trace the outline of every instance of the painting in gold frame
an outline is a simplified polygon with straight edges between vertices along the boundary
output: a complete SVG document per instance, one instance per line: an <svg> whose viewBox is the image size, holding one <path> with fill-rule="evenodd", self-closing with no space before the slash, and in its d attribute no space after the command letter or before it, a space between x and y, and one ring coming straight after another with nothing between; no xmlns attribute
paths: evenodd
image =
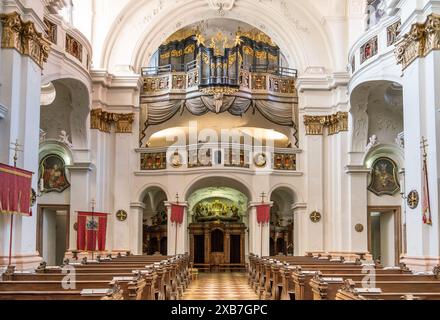
<svg viewBox="0 0 440 320"><path fill-rule="evenodd" d="M375 195L380 196L388 195L392 196L400 191L400 187L397 164L391 159L386 157L382 157L375 160L372 167L371 176L371 181L368 190L374 193Z"/></svg>

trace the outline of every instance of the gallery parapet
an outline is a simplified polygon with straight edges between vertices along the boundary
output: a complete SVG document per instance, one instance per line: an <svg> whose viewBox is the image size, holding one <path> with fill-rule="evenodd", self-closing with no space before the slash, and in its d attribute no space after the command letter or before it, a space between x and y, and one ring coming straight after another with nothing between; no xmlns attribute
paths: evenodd
<svg viewBox="0 0 440 320"><path fill-rule="evenodd" d="M199 66L194 61L185 65L169 65L157 67L142 68L142 74L144 81L143 94L147 96L153 96L169 94L184 94L196 92L205 92L207 88L213 92L222 89L222 93L229 94L232 92L237 92L263 94L272 94L279 95L283 97L297 97L296 83L297 75L297 69L283 68L284 67L270 68L264 65L254 65L247 68L241 68L238 72L238 77L233 79L223 76L211 76L205 77L201 76L201 72Z"/></svg>
<svg viewBox="0 0 440 320"><path fill-rule="evenodd" d="M292 172L297 172L298 168L297 161L297 155L302 151L298 149L261 147L256 148L249 146L236 144L220 145L206 144L208 145L191 145L180 148L143 148L136 150L140 157L140 172L148 171L179 170L206 168L220 169L218 168L230 169L237 168L253 170L270 170Z"/></svg>
<svg viewBox="0 0 440 320"><path fill-rule="evenodd" d="M387 17L382 19L379 23L364 33L352 47L349 54L349 69L353 77L363 70L369 65L385 57L393 56L394 48L400 34L401 20L399 15Z"/></svg>

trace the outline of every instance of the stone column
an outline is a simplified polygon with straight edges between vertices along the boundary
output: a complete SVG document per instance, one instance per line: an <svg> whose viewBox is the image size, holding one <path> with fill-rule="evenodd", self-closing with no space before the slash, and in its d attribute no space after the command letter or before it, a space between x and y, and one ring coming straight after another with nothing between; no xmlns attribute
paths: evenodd
<svg viewBox="0 0 440 320"><path fill-rule="evenodd" d="M325 179L324 168L324 124L326 120L326 116L304 116L304 120L306 135L304 138L305 149L305 153L304 157L306 166L305 173L305 182L307 195L307 212L304 212L306 216L302 215L300 220L302 225L299 230L302 234L300 248L300 252L311 251L320 251L324 250L324 221L331 215L331 210L330 203L324 203L324 183ZM307 216L315 211L321 213L323 217L322 221L313 224Z"/></svg>
<svg viewBox="0 0 440 320"><path fill-rule="evenodd" d="M68 252L67 257L69 257L71 252L77 250L77 232L73 226L77 223L77 213L80 211L84 211L91 210L90 185L90 176L94 166L90 163L78 163L68 167L70 174L71 183L70 198L70 237L68 247ZM108 240L105 246L111 246ZM109 228L107 225L107 231Z"/></svg>
<svg viewBox="0 0 440 320"><path fill-rule="evenodd" d="M205 251L204 253L205 263L208 264L210 263L210 234L209 230L207 226L205 226L204 235L205 233L205 245L204 247Z"/></svg>
<svg viewBox="0 0 440 320"><path fill-rule="evenodd" d="M440 85L439 71L440 67L440 46L437 40L439 34L438 25L440 20L437 16L427 15L432 12L440 13L438 6L433 6L439 1L429 1L424 8L425 12L413 17L404 26L403 34L411 35L398 44L397 58L403 69L403 91L405 142L405 190L407 195L413 190L417 191L420 197L420 202L417 207L412 209L407 206L407 251L404 255L403 260L410 268L423 271L431 271L434 266L440 264L440 235L439 231L440 187L438 178L440 174L440 93L438 89ZM430 203L432 218L432 225L424 224L423 219L423 197L424 177L422 173L423 167L423 152L421 148L421 142L423 138L427 139L427 157ZM415 24L422 21L423 23Z"/></svg>
<svg viewBox="0 0 440 320"><path fill-rule="evenodd" d="M33 46L40 46L37 42L29 41L30 36L36 35L37 39L43 41L42 34L26 34L30 31L24 29L24 22L33 22L36 30L43 30L43 24L37 13L27 7L29 14L25 16L21 13L22 7L17 6L13 0L2 4L2 31L1 37L7 36L11 41L3 41L0 50L0 146L0 162L6 164L13 165L14 151L10 150L10 144L17 141L21 146L22 151L18 155L17 167L25 169L34 173L32 188L37 191L38 179L38 167L41 77L43 62L43 56L35 57L30 54L35 54ZM37 206L32 207L33 217L14 216L12 253L13 257L12 262L18 268L33 268L42 260L36 250ZM8 264L10 227L10 216L3 215L0 219L0 265ZM4 28L14 16L18 16L19 22L15 28L9 29ZM48 53L40 47L39 55L45 55ZM21 43L23 47L15 48L16 43Z"/></svg>
<svg viewBox="0 0 440 320"><path fill-rule="evenodd" d="M225 255L225 263L230 263L230 243L231 235L229 230L228 229L225 233L224 249Z"/></svg>
<svg viewBox="0 0 440 320"><path fill-rule="evenodd" d="M348 166L346 169L348 176L348 190L349 192L347 197L349 210L351 214L347 215L347 219L346 223L350 230L349 245L352 247L347 251L354 252L367 252L368 250L368 192L366 192L366 187L368 184L368 175L370 171L363 166ZM355 232L355 226L361 223L364 227L363 233Z"/></svg>
<svg viewBox="0 0 440 320"><path fill-rule="evenodd" d="M308 250L307 245L308 237L307 226L308 222L308 218L306 214L307 210L307 204L298 203L292 206L293 213L294 217L294 233L293 237L294 247L294 256L303 256Z"/></svg>
<svg viewBox="0 0 440 320"><path fill-rule="evenodd" d="M130 250L132 254L139 255L143 255L143 216L145 208L145 203L130 203L130 211L129 215L128 220L124 222L120 222L116 219L115 223L129 224L130 234ZM160 247L160 241L159 244Z"/></svg>

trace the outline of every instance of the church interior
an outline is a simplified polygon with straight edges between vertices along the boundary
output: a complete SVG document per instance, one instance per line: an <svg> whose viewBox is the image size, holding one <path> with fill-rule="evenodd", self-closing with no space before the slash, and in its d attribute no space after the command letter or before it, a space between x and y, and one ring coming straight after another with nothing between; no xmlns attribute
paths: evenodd
<svg viewBox="0 0 440 320"><path fill-rule="evenodd" d="M0 4L0 300L286 300L440 300L440 0L189 0L9 0Z"/></svg>

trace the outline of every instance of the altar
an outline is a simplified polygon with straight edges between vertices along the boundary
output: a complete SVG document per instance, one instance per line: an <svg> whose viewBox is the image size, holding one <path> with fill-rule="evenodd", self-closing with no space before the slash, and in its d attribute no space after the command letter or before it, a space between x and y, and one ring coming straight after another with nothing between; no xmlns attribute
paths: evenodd
<svg viewBox="0 0 440 320"><path fill-rule="evenodd" d="M191 260L196 264L202 264L209 265L212 270L226 264L245 264L245 242L246 226L242 223L214 221L216 222L209 222L193 223L189 225L190 243L190 252Z"/></svg>

